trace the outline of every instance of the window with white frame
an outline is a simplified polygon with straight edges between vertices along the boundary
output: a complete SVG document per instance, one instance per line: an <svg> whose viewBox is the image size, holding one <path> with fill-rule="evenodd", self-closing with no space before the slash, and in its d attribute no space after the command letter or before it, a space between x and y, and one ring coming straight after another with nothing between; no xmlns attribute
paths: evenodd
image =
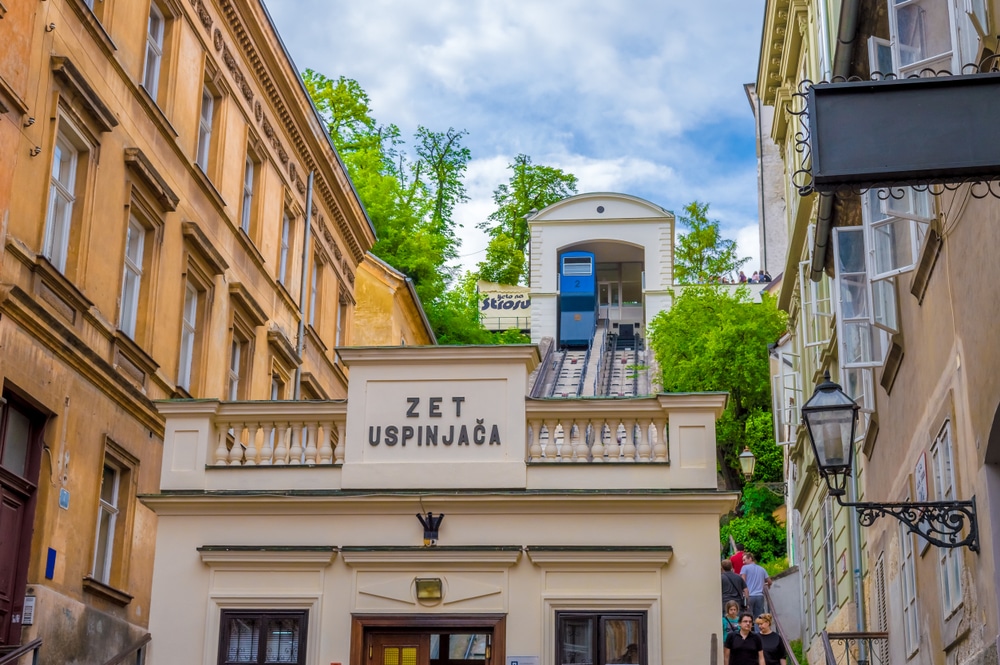
<svg viewBox="0 0 1000 665"><path fill-rule="evenodd" d="M875 621L875 628L880 632L888 632L888 615L886 581L884 556L880 554L876 561L874 569ZM871 646L877 658L876 663L889 665L888 651L888 640L878 640Z"/></svg>
<svg viewBox="0 0 1000 665"><path fill-rule="evenodd" d="M147 28L146 45L146 51L142 81L145 89L153 99L157 101L161 68L163 63L164 41L166 20L162 11L154 0L150 5Z"/></svg>
<svg viewBox="0 0 1000 665"><path fill-rule="evenodd" d="M106 461L103 468L99 502L96 542L91 576L98 581L105 584L110 584L116 527L119 514L119 498L122 473L120 468Z"/></svg>
<svg viewBox="0 0 1000 665"><path fill-rule="evenodd" d="M67 262L75 196L76 181L80 151L61 130L57 137L53 157L45 235L42 254L61 272L65 272Z"/></svg>
<svg viewBox="0 0 1000 665"><path fill-rule="evenodd" d="M802 395L800 380L801 364L798 354L780 350L775 353L776 370L772 380L773 416L775 431L775 439L778 445L789 445L794 443L797 429L801 421L800 410Z"/></svg>
<svg viewBox="0 0 1000 665"><path fill-rule="evenodd" d="M981 37L989 33L986 3L982 0L889 0L889 19L893 58L900 76L918 75L924 69L949 71L955 74L961 73L963 65L976 62L979 54Z"/></svg>
<svg viewBox="0 0 1000 665"><path fill-rule="evenodd" d="M899 527L900 547L900 571L902 607L903 612L904 646L907 656L911 656L919 647L919 618L916 594L916 570L914 534L904 525L900 523Z"/></svg>
<svg viewBox="0 0 1000 665"><path fill-rule="evenodd" d="M290 266L290 252L292 236L292 217L286 209L283 213L281 231L278 268L278 281L283 284L287 284L288 274Z"/></svg>
<svg viewBox="0 0 1000 665"><path fill-rule="evenodd" d="M146 229L134 216L130 216L126 237L124 263L119 319L119 328L131 338L135 339L143 274L143 259L146 233Z"/></svg>
<svg viewBox="0 0 1000 665"><path fill-rule="evenodd" d="M816 596L816 568L814 558L814 547L812 531L807 527L803 533L803 552L804 582L803 608L806 619L807 636L811 638L817 631Z"/></svg>
<svg viewBox="0 0 1000 665"><path fill-rule="evenodd" d="M187 391L190 391L193 369L195 344L196 340L199 297L198 289L188 281L185 288L185 296L182 315L182 323L178 379L178 384Z"/></svg>
<svg viewBox="0 0 1000 665"><path fill-rule="evenodd" d="M931 447L931 455L935 500L940 501L956 500L951 424L950 420L945 423ZM942 601L946 614L953 612L961 603L963 594L962 581L962 561L960 548L937 548Z"/></svg>
<svg viewBox="0 0 1000 665"><path fill-rule="evenodd" d="M833 230L833 238L839 355L840 367L845 368L880 366L883 362L888 344L887 333L873 325L869 278L866 265L865 233L862 226L837 228Z"/></svg>
<svg viewBox="0 0 1000 665"><path fill-rule="evenodd" d="M836 562L835 523L834 519L832 497L827 496L823 505L823 517L822 521L823 535L823 568L825 605L827 614L831 614L838 606Z"/></svg>
<svg viewBox="0 0 1000 665"><path fill-rule="evenodd" d="M201 167L204 172L208 172L211 147L213 124L215 105L215 98L210 89L205 85L202 92L201 113L200 111L198 142L195 162Z"/></svg>
<svg viewBox="0 0 1000 665"><path fill-rule="evenodd" d="M254 193L254 189L256 177L256 164L249 152L246 157L244 172L240 227L248 236L251 231L251 227Z"/></svg>

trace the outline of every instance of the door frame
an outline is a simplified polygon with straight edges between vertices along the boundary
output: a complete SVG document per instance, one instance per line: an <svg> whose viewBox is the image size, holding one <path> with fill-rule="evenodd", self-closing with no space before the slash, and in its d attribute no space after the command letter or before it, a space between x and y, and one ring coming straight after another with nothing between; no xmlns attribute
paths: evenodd
<svg viewBox="0 0 1000 665"><path fill-rule="evenodd" d="M365 652L366 634L372 632L429 632L433 629L478 629L492 631L490 665L506 665L505 614L485 614L353 614L351 624L350 665L366 665Z"/></svg>

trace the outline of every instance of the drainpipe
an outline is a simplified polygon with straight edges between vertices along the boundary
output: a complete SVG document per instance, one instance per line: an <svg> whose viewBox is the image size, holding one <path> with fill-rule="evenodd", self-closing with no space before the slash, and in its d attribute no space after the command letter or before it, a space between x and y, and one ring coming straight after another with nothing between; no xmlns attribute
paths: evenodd
<svg viewBox="0 0 1000 665"><path fill-rule="evenodd" d="M304 351L304 332L306 313L306 304L308 287L310 239L314 175L314 171L310 171L307 184L305 221L301 276L299 309L300 317L297 333L296 353L299 359L295 372L293 397L296 401L300 399L303 355Z"/></svg>
<svg viewBox="0 0 1000 665"><path fill-rule="evenodd" d="M849 75L854 46L857 37L858 15L861 0L843 0L841 9L833 67L833 77L845 77ZM813 281L819 281L824 270L831 229L833 202L833 193L821 193L819 197L817 222L810 276Z"/></svg>

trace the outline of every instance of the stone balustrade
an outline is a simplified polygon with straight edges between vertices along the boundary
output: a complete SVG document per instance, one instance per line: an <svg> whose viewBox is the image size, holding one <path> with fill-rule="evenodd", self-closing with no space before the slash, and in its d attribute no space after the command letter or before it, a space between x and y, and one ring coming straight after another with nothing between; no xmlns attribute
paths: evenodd
<svg viewBox="0 0 1000 665"><path fill-rule="evenodd" d="M344 441L347 413L346 402L239 402L221 403L214 419L215 446L209 464L216 466L265 466L343 464L345 450Z"/></svg>
<svg viewBox="0 0 1000 665"><path fill-rule="evenodd" d="M436 446L405 445L404 439L378 446L368 440L369 419L386 418L380 405L351 409L350 417L358 420L348 428L349 412L347 401L302 401L222 402L215 400L171 400L156 403L165 421L162 491L262 491L421 488L618 489L678 490L716 488L715 420L723 410L727 396L717 393L695 394L666 394L634 399L546 399L516 398L511 407L482 413L496 421L497 442L475 441ZM608 466L623 467L617 473Z"/></svg>
<svg viewBox="0 0 1000 665"><path fill-rule="evenodd" d="M668 417L656 397L641 399L619 400L579 400L570 402L553 400L529 400L526 405L527 437L528 447L527 456L528 462L619 463L670 463ZM571 404L573 408L567 409L566 404Z"/></svg>

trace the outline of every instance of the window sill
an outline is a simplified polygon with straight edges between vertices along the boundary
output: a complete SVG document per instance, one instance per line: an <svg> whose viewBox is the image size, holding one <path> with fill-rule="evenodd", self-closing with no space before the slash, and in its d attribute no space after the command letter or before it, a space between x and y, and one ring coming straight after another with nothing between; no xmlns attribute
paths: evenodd
<svg viewBox="0 0 1000 665"><path fill-rule="evenodd" d="M132 595L103 583L88 575L83 578L83 590L88 593L98 596L116 605L123 607L127 606L133 599Z"/></svg>
<svg viewBox="0 0 1000 665"><path fill-rule="evenodd" d="M175 140L179 135L155 100L142 84L137 84L140 98L153 120Z"/></svg>
<svg viewBox="0 0 1000 665"><path fill-rule="evenodd" d="M104 49L106 54L110 57L114 57L117 48L113 41L98 18L90 7L82 0L70 0L69 4L78 16L84 25L94 38Z"/></svg>

